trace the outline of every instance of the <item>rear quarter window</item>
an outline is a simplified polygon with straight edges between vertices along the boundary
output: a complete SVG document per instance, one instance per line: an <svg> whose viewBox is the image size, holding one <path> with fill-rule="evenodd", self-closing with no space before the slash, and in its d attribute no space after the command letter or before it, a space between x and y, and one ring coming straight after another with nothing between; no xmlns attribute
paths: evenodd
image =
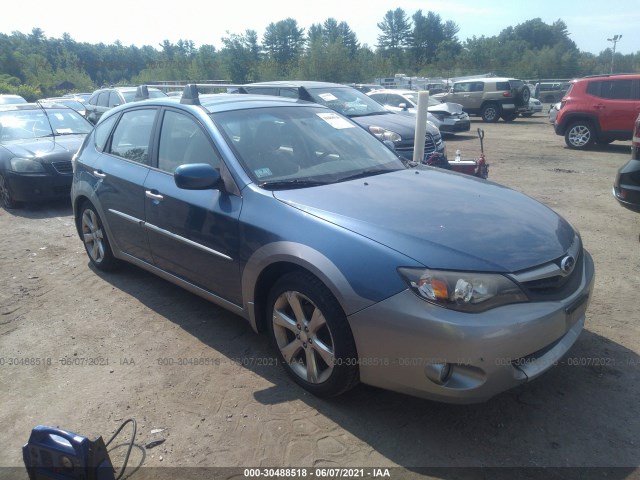
<svg viewBox="0 0 640 480"><path fill-rule="evenodd" d="M622 80L602 80L589 82L586 91L587 94L601 98L616 100L629 100L633 99L633 79L624 79Z"/></svg>

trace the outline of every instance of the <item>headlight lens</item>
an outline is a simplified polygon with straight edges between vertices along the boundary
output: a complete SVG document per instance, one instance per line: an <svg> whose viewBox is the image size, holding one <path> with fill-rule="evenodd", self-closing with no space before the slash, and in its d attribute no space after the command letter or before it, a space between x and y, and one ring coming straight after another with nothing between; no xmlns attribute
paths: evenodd
<svg viewBox="0 0 640 480"><path fill-rule="evenodd" d="M445 308L471 313L480 312L503 305L514 303L527 302L528 298L522 290L512 281L503 275L483 273L446 271L425 269L407 268L399 268L398 271L413 292L422 299Z"/></svg>
<svg viewBox="0 0 640 480"><path fill-rule="evenodd" d="M402 137L398 133L376 126L370 126L369 131L377 138L382 141L388 140L397 143L401 141Z"/></svg>
<svg viewBox="0 0 640 480"><path fill-rule="evenodd" d="M41 162L36 160L18 157L11 158L11 168L14 172L27 173L33 173L46 172Z"/></svg>

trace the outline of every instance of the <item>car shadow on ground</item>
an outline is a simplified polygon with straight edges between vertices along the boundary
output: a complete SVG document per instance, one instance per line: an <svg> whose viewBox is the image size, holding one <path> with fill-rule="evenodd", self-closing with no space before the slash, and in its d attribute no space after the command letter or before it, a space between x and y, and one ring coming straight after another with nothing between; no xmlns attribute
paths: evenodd
<svg viewBox="0 0 640 480"><path fill-rule="evenodd" d="M2 211L3 214L11 215L17 217L33 219L42 219L72 215L72 208L70 199L58 199L60 200L38 203L27 203L23 204L18 208L6 209L5 207Z"/></svg>
<svg viewBox="0 0 640 480"><path fill-rule="evenodd" d="M250 361L243 367L262 377L275 386L254 393L255 400L264 405L274 405L293 400L302 401L391 461L410 470L444 479L465 478L455 467L546 467L571 467L560 475L546 471L547 478L597 478L625 479L638 466L640 403L640 357L627 348L589 330L588 325L568 354L558 365L534 381L503 393L484 403L472 405L453 405L434 402L362 385L335 399L319 399L307 393L290 380L279 365L263 366ZM105 280L138 300L212 349L212 355L221 354L231 360L244 357L276 358L266 335L256 335L245 320L136 267L126 265L117 273L96 272ZM491 473L491 478L526 478L507 469ZM608 471L589 470L584 467L606 467Z"/></svg>
<svg viewBox="0 0 640 480"><path fill-rule="evenodd" d="M624 155L630 158L631 156L631 142L625 142L627 143L617 142L619 143L603 144L594 144L586 151L588 152L589 150L597 152L601 152ZM564 148L568 149L566 144Z"/></svg>

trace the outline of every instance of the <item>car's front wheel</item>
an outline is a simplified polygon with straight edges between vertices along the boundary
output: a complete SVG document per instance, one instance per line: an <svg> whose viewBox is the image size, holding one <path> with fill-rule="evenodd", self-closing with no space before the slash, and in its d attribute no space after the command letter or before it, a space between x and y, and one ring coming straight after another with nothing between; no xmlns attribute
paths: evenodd
<svg viewBox="0 0 640 480"><path fill-rule="evenodd" d="M6 209L11 209L18 208L21 204L13 199L6 180L4 176L0 174L0 200Z"/></svg>
<svg viewBox="0 0 640 480"><path fill-rule="evenodd" d="M282 277L276 282L269 294L267 305L267 316L270 335L285 369L295 382L313 394L325 397L338 395L357 385L359 378L357 356L354 340L344 312L333 294L318 278L307 272L293 272Z"/></svg>
<svg viewBox="0 0 640 480"><path fill-rule="evenodd" d="M481 117L484 122L490 123L494 123L498 121L500 117L500 113L499 108L496 104L490 103L482 107L481 113Z"/></svg>
<svg viewBox="0 0 640 480"><path fill-rule="evenodd" d="M587 121L579 121L571 124L566 131L565 136L565 142L568 147L572 149L586 149L591 146L595 139L595 132L591 123Z"/></svg>
<svg viewBox="0 0 640 480"><path fill-rule="evenodd" d="M92 263L99 269L105 271L109 271L118 265L118 261L114 256L102 221L94 206L90 203L86 201L81 208L80 224L82 239L87 253Z"/></svg>

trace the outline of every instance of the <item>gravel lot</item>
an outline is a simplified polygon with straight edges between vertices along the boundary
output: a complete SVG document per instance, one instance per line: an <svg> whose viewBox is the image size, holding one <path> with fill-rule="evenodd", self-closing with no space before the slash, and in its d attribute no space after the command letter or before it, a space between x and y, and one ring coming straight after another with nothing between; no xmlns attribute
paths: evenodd
<svg viewBox="0 0 640 480"><path fill-rule="evenodd" d="M449 156L460 148L464 158L479 154L479 141L473 133L478 126L486 129L485 150L490 167L489 179L528 194L558 211L579 230L596 263L596 283L585 330L562 363L539 379L478 405L462 406L441 404L362 386L335 400L316 399L297 387L270 359L274 356L266 336L255 335L244 320L133 266L109 275L91 269L82 245L75 232L68 202L0 212L0 374L2 442L0 465L4 478L27 478L20 451L35 424L57 426L92 438L101 435L108 439L125 419L134 417L139 427L129 466L153 467L403 467L391 471L392 478L417 474L451 480L471 471L439 467L620 467L606 470L560 470L547 478L576 473L579 479L596 472L596 478L639 478L640 454L640 323L637 306L640 281L640 216L620 207L610 193L617 169L630 158L630 142L618 142L586 152L569 151L542 114L510 123L484 124L474 118L471 133L447 139ZM111 452L112 461L119 466L125 450L122 446ZM144 445L163 438L165 443L148 450ZM172 478L185 478L187 470L172 471ZM146 478L144 468L132 474L131 479ZM125 428L121 445L129 439Z"/></svg>

